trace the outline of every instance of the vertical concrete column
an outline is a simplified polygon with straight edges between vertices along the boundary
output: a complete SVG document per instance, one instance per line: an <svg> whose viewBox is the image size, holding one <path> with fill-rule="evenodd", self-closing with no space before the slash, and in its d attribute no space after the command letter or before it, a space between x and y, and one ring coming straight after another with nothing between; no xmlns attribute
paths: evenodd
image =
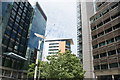
<svg viewBox="0 0 120 80"><path fill-rule="evenodd" d="M25 78L24 77L24 73L22 71L21 75L21 79Z"/></svg>
<svg viewBox="0 0 120 80"><path fill-rule="evenodd" d="M112 75L112 80L114 80L114 75Z"/></svg>
<svg viewBox="0 0 120 80"><path fill-rule="evenodd" d="M10 78L12 78L13 72L14 71L11 71Z"/></svg>

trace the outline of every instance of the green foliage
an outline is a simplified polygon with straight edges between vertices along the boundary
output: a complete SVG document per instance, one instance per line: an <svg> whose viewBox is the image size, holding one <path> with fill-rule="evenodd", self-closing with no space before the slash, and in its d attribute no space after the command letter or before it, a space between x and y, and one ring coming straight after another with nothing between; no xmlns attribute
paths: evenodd
<svg viewBox="0 0 120 80"><path fill-rule="evenodd" d="M33 77L34 75L34 70L35 72L34 68L35 70L35 64L33 62L30 66L29 64L28 75L28 77Z"/></svg>
<svg viewBox="0 0 120 80"><path fill-rule="evenodd" d="M39 64L40 74L41 72L40 77L42 78L46 78L59 79L63 79L61 80L66 79L71 79L69 78L74 79L76 78L76 80L78 79L82 79L84 76L85 71L83 71L83 68L81 64L80 63L80 59L73 54L72 55L70 51L66 51L65 53L59 53L56 55L49 56L47 57L48 61L49 62L45 62L41 61L39 62L40 66ZM34 71L32 67L32 69L32 70L31 69L31 67L35 66L32 64L31 63L29 70L27 71L32 71ZM34 72L30 73L32 72L27 73L30 74L32 76Z"/></svg>

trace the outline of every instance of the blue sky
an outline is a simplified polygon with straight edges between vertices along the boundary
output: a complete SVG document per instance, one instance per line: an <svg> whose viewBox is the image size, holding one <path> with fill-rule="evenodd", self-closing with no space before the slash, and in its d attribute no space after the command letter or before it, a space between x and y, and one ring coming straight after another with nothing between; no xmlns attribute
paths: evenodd
<svg viewBox="0 0 120 80"><path fill-rule="evenodd" d="M72 38L74 42L74 45L72 47L72 51L73 53L77 53L77 26L76 19L77 21L76 16L77 16L76 13L76 0L30 0L29 1L34 4L37 1L38 1L46 15L47 15L47 25L46 30L47 38Z"/></svg>

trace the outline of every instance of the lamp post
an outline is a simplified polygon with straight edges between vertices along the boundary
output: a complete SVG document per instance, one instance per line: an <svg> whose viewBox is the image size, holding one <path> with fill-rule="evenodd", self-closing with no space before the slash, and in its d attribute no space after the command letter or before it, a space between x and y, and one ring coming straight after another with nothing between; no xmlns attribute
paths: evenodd
<svg viewBox="0 0 120 80"><path fill-rule="evenodd" d="M34 80L38 79L37 78L37 74L38 66L38 59L40 58L38 58L40 51L37 51L37 54L35 67ZM41 40L39 40L38 49L39 50L40 50L40 46L42 42L43 39L46 39L45 38L45 37L39 34L35 33L34 34L35 36L41 38L42 38L42 40Z"/></svg>

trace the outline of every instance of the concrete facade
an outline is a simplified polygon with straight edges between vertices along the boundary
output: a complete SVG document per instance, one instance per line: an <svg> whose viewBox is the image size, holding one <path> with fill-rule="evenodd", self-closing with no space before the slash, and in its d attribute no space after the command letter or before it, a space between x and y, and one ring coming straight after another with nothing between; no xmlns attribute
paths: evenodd
<svg viewBox="0 0 120 80"><path fill-rule="evenodd" d="M94 60L93 58L94 71L96 78L98 78L100 80L118 80L120 77L120 0L113 0L113 2L111 2L108 0L97 0L96 3L96 14L95 14L90 18L91 24L91 31L92 39L93 55Z"/></svg>
<svg viewBox="0 0 120 80"><path fill-rule="evenodd" d="M78 40L78 42L81 42L82 46L81 48L82 52L81 56L82 55L83 70L84 69L86 71L85 76L85 78L94 78L93 66L92 51L91 37L91 33L89 20L90 18L94 13L94 7L93 2L81 1L79 1L80 7L79 7L81 11L80 12L81 17L79 18L81 18L80 21L81 19L80 23L81 27L81 31L78 31L81 33L82 39L83 40ZM79 43L78 45L80 45Z"/></svg>

